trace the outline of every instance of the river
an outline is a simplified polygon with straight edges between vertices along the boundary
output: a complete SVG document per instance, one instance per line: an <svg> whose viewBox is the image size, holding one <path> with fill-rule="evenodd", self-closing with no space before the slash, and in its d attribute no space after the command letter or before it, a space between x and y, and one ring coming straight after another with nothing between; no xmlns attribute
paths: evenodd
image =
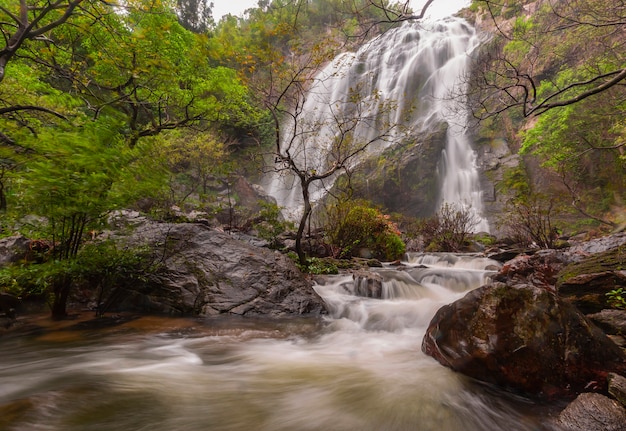
<svg viewBox="0 0 626 431"><path fill-rule="evenodd" d="M51 322L40 316L38 330L5 334L0 340L0 430L102 431L325 430L335 431L438 430L541 430L558 406L541 405L524 398L478 384L442 366L421 352L421 344L427 325L438 308L480 285L492 272L495 262L455 255L412 255L401 271L388 267L377 270L384 280L382 299L355 296L356 288L350 276L323 277L315 288L329 305L330 315L322 319L313 318L276 320L241 318L172 318L153 316L112 316L96 322L82 321Z"/></svg>

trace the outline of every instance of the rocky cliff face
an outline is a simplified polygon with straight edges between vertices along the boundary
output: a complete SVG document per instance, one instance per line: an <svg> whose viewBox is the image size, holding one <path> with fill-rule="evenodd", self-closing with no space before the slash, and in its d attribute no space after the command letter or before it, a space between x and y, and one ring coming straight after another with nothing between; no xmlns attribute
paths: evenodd
<svg viewBox="0 0 626 431"><path fill-rule="evenodd" d="M429 217L435 212L441 185L437 173L442 151L445 147L447 126L443 123L439 129L423 136L415 136L411 139L406 139L403 143L386 150L380 155L365 161L353 175L351 181L355 198L367 199L385 208L390 212L395 212L416 217Z"/></svg>

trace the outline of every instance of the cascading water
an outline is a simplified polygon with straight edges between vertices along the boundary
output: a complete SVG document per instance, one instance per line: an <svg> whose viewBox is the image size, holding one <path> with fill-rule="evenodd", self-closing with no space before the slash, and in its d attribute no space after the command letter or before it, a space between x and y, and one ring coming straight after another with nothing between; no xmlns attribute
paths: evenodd
<svg viewBox="0 0 626 431"><path fill-rule="evenodd" d="M464 92L464 79L469 61L469 55L479 43L475 30L462 19L449 18L436 22L408 23L369 42L356 53L343 53L319 73L312 85L297 121L284 125L282 148L289 145L291 155L299 166L308 170L323 172L332 159L333 146L341 132L346 118L354 119L354 140L360 142L375 141L362 156L371 155L399 142L408 135L415 136L426 133L444 122L448 123L447 143L442 159L441 169L442 179L441 202L471 206L481 220L477 230L488 231L488 223L480 216L482 204L474 153L465 132L467 113L459 99ZM265 188L292 217L302 203L300 186L290 173L283 172L266 179ZM332 178L325 182L313 183L312 201L319 199L333 182Z"/></svg>
<svg viewBox="0 0 626 431"><path fill-rule="evenodd" d="M555 408L477 385L423 354L420 348L425 331L436 310L484 283L499 265L495 262L451 254L411 255L403 268L377 268L383 286L378 298L359 296L358 284L349 276L326 276L315 288L328 304L329 314L322 325L318 319L229 319L222 315L214 319L173 319L145 317L108 328L95 329L71 321L56 331L39 330L19 337L0 337L0 430L90 431L147 430L158 431L291 431L295 430L370 431L529 431L552 430L546 420Z"/></svg>

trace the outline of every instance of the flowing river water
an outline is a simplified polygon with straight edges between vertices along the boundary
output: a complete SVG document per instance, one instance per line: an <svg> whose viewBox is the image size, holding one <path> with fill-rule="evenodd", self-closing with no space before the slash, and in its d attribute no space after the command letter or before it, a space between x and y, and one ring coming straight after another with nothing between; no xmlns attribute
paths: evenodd
<svg viewBox="0 0 626 431"><path fill-rule="evenodd" d="M388 267L377 270L384 280L381 299L357 296L361 288L348 276L323 277L315 288L328 304L329 317L319 318L275 320L225 318L189 319L146 316L135 319L122 319L114 326L96 328L83 322L64 322L62 326L0 337L0 430L102 431L299 430L361 431L426 430L543 430L557 406L547 406L476 383L444 367L421 352L421 342L427 326L437 309L484 283L497 264L488 260L448 254L440 255L411 255L401 271Z"/></svg>

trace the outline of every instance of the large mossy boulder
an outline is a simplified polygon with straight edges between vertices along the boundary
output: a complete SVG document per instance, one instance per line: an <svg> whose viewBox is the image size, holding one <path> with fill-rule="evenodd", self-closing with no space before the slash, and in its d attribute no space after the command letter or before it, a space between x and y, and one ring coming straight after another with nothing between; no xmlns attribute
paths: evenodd
<svg viewBox="0 0 626 431"><path fill-rule="evenodd" d="M609 300L607 293L621 288L626 290L626 245L622 245L599 253L593 254L565 267L560 271L556 285L559 295L569 300L585 313L596 313L606 308L610 308Z"/></svg>
<svg viewBox="0 0 626 431"><path fill-rule="evenodd" d="M539 287L523 284L513 286L498 282L474 290L452 304L442 307L432 319L423 341L422 350L447 367L481 381L540 398L572 397L581 392L594 390L607 392L607 372L626 370L626 359L622 350L575 308L572 304L557 297L554 293Z"/></svg>

